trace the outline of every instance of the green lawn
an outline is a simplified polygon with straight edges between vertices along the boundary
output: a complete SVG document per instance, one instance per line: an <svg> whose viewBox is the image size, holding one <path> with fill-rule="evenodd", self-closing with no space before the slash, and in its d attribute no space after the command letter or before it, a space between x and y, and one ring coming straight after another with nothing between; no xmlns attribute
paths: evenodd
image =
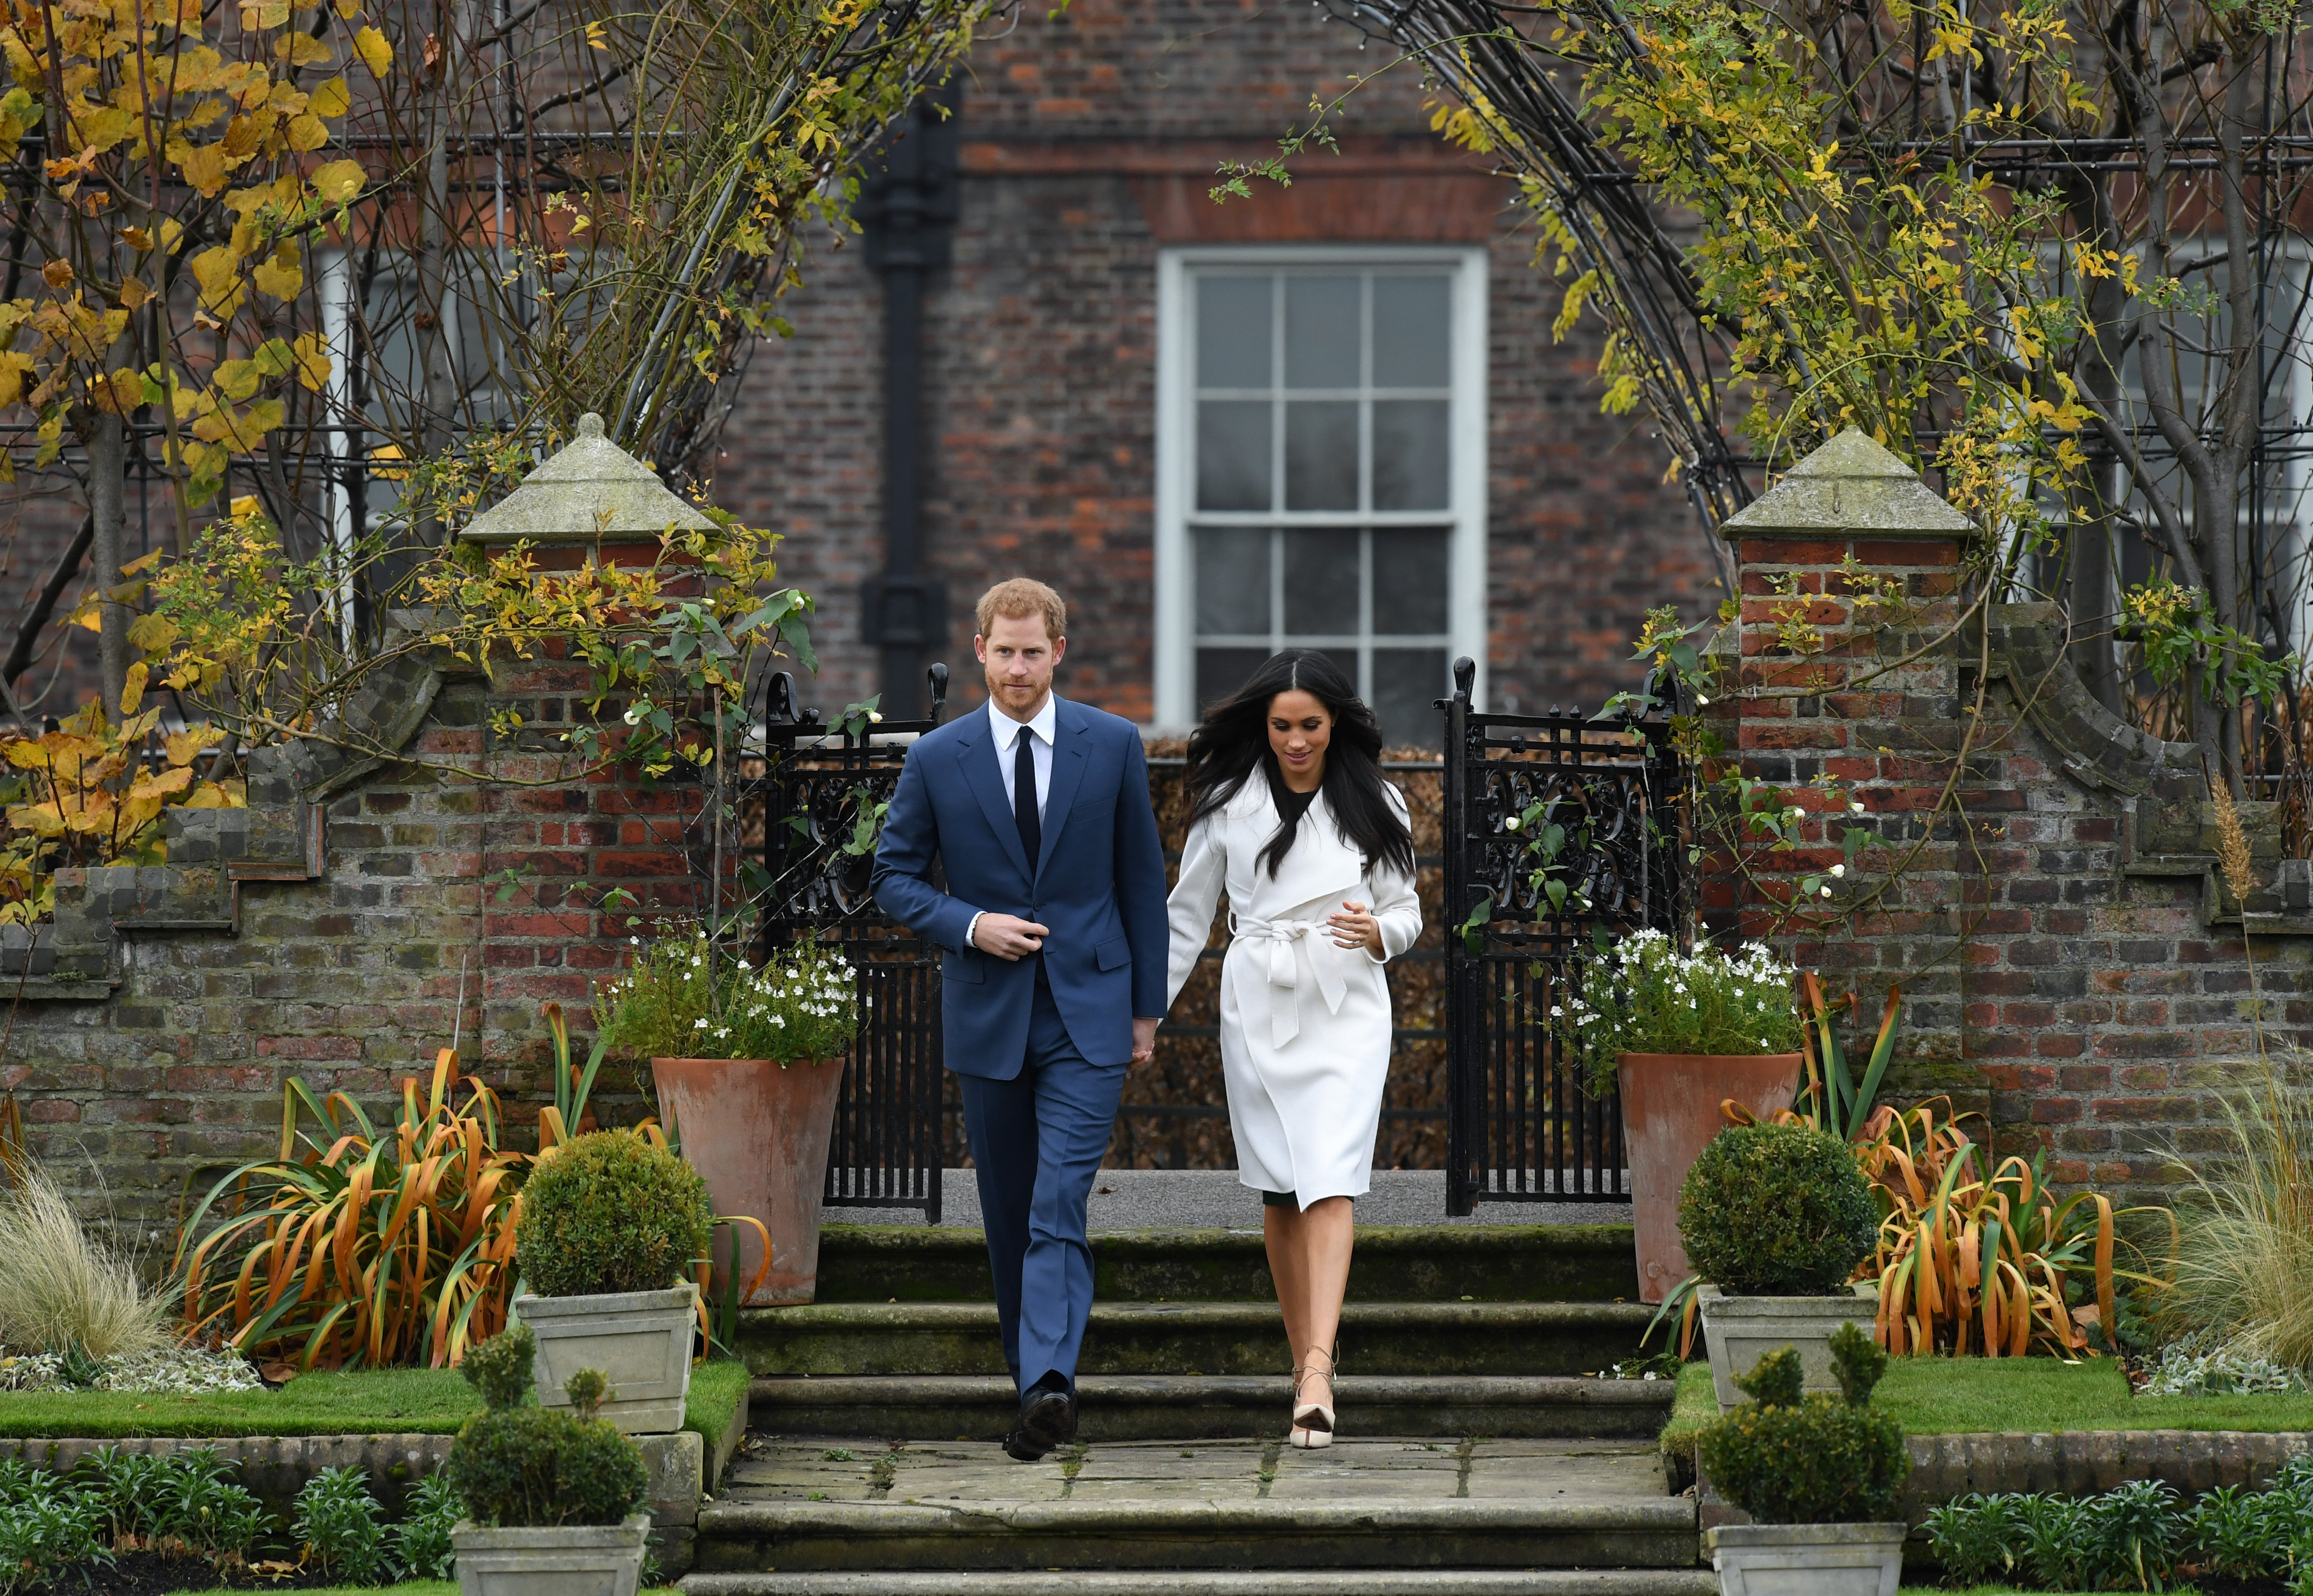
<svg viewBox="0 0 2313 1596"><path fill-rule="evenodd" d="M1999 1431L2020 1433L2125 1429L2229 1430L2256 1432L2313 1431L2313 1396L2284 1396L2140 1398L2132 1395L2118 1364L2106 1358L2067 1364L2052 1358L2001 1359L1895 1358L1873 1399L1915 1434ZM1663 1447L1676 1455L1692 1457L1695 1430L1718 1415L1708 1365L1694 1362L1682 1371L1672 1418L1663 1434Z"/></svg>
<svg viewBox="0 0 2313 1596"><path fill-rule="evenodd" d="M214 1393L190 1397L114 1392L0 1392L0 1438L301 1435L389 1433L453 1434L481 1403L455 1370L392 1370L304 1374L277 1390ZM717 1359L695 1368L687 1403L685 1428L699 1432L711 1449L732 1422L749 1378L743 1364Z"/></svg>

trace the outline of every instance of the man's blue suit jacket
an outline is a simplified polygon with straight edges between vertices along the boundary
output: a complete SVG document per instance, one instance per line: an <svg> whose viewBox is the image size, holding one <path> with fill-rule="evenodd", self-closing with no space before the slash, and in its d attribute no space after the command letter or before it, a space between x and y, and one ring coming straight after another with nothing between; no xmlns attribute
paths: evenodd
<svg viewBox="0 0 2313 1596"><path fill-rule="evenodd" d="M1034 995L1035 958L1008 962L969 946L965 934L975 912L1010 914L1047 926L1042 960L1057 1007L1077 1049L1094 1065L1125 1064L1131 1056L1131 1018L1161 1015L1166 1007L1167 955L1166 881L1139 729L1120 716L1059 699L1039 861L1027 861L1006 794L986 709L975 710L921 737L910 750L884 820L874 875L876 900L885 912L943 950L945 1062L959 1074L1010 1080L1022 1069ZM929 884L936 857L945 867L945 893Z"/></svg>

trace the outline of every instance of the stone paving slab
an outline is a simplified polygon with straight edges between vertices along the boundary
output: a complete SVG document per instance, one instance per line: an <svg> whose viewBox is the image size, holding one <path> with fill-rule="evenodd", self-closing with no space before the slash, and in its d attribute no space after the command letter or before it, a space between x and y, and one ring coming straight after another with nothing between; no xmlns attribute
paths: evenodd
<svg viewBox="0 0 2313 1596"><path fill-rule="evenodd" d="M1388 1504L1456 1501L1547 1503L1573 1507L1660 1499L1667 1494L1660 1454L1643 1443L1543 1439L1452 1439L1345 1437L1328 1448L1306 1451L1268 1441L1122 1442L1072 1445L1034 1464L1015 1462L991 1443L752 1439L726 1474L722 1504L812 1501L927 1505L994 1512L1033 1504L1217 1504L1265 1501Z"/></svg>

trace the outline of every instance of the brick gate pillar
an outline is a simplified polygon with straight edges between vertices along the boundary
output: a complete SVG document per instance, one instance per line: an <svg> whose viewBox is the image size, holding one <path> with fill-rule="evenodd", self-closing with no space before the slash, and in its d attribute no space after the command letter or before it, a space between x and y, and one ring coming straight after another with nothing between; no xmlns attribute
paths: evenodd
<svg viewBox="0 0 2313 1596"><path fill-rule="evenodd" d="M1714 723L1725 755L1711 776L1738 775L1757 785L1753 801L1799 809L1790 851L1765 851L1766 837L1751 828L1742 862L1722 852L1705 879L1706 917L1720 929L1769 936L1835 992L1858 991L1874 1020L1889 982L1901 982L1907 999L1903 1090L1965 1092L1977 1108L1983 1087L1961 1059L1961 906L1982 899L1982 874L1965 863L1945 794L1966 729L1958 621L1963 543L1978 531L1889 451L1850 428L1800 461L1768 493L1721 527L1738 554L1741 616L1720 637ZM1863 828L1880 839L1842 877L1832 878L1847 826ZM1832 886L1794 914L1806 877Z"/></svg>
<svg viewBox="0 0 2313 1596"><path fill-rule="evenodd" d="M562 734L587 715L581 702L593 692L593 671L550 651L545 658L505 663L489 680L479 751L497 776L542 785L479 786L483 961L487 967L485 1034L506 1060L541 1057L537 1010L545 1000L560 1000L584 1027L594 981L613 965L630 916L679 915L706 908L706 880L685 846L702 815L704 790L697 780L651 780L617 765L581 780L554 780L569 758ZM594 562L639 567L661 558L664 533L712 530L714 521L671 492L649 468L607 438L600 417L584 416L571 441L461 532L462 540L497 556L519 544L528 547L539 583ZM623 888L636 905L604 909L604 895ZM682 597L696 591L675 578L664 590Z"/></svg>

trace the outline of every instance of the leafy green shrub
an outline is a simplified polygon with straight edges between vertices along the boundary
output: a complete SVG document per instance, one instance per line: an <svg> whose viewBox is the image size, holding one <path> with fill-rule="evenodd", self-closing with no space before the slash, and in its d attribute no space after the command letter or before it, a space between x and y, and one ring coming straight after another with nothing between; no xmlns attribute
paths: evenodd
<svg viewBox="0 0 2313 1596"><path fill-rule="evenodd" d="M163 1480L161 1508L154 1540L163 1545L172 1544L221 1569L242 1565L251 1545L272 1530L275 1520L258 1498L230 1477L233 1468L211 1448L204 1447L170 1458L171 1469Z"/></svg>
<svg viewBox="0 0 2313 1596"><path fill-rule="evenodd" d="M48 1583L70 1565L109 1560L100 1538L103 1516L101 1504L91 1495L50 1473L12 1459L0 1462L0 1596L10 1596Z"/></svg>
<svg viewBox="0 0 2313 1596"><path fill-rule="evenodd" d="M1710 1143L1688 1173L1679 1194L1678 1225L1690 1264L1697 1276L1731 1294L1798 1295L1830 1293L1841 1288L1874 1249L1878 1218L1870 1188L1849 1147L1834 1136L1794 1124L1755 1124L1725 1128Z"/></svg>
<svg viewBox="0 0 2313 1596"><path fill-rule="evenodd" d="M76 1471L104 1516L103 1531L110 1544L118 1551L139 1550L154 1538L168 1513L177 1471L173 1457L127 1451L118 1446L105 1446L84 1458Z"/></svg>
<svg viewBox="0 0 2313 1596"><path fill-rule="evenodd" d="M2133 1480L2101 1495L2081 1499L2036 1494L1970 1495L1932 1509L1926 1521L1930 1545L1948 1583L1964 1587L1991 1582L2061 1591L2159 1591L2180 1574L2255 1585L2313 1585L2313 1457L2300 1456L2285 1465L2267 1491L2216 1488L2185 1506L2168 1486L2155 1480Z"/></svg>
<svg viewBox="0 0 2313 1596"><path fill-rule="evenodd" d="M393 1570L386 1556L383 1506L367 1491L365 1472L355 1468L327 1468L315 1474L301 1490L295 1504L292 1532L310 1561L326 1575L347 1584L379 1584L391 1578Z"/></svg>
<svg viewBox="0 0 2313 1596"><path fill-rule="evenodd" d="M704 1180L681 1158L630 1132L613 1130L579 1136L541 1162L524 1186L516 1238L518 1269L531 1290L552 1297L664 1289L677 1283L706 1247L711 1215Z"/></svg>
<svg viewBox="0 0 2313 1596"><path fill-rule="evenodd" d="M618 1524L642 1502L648 1486L639 1451L611 1422L593 1416L604 1388L599 1372L581 1370L566 1386L579 1413L520 1405L530 1392L529 1359L508 1351L489 1358L488 1345L468 1356L466 1372L489 1407L462 1428L442 1473L476 1524L506 1528Z"/></svg>
<svg viewBox="0 0 2313 1596"><path fill-rule="evenodd" d="M394 1555L411 1579L451 1580L456 1578L453 1530L463 1513L463 1504L444 1473L437 1471L420 1481L406 1500L404 1519L393 1530Z"/></svg>
<svg viewBox="0 0 2313 1596"><path fill-rule="evenodd" d="M1702 1429L1696 1444L1699 1467L1728 1498L1761 1523L1842 1523L1889 1520L1911 1462L1899 1424L1869 1406L1869 1393L1886 1367L1886 1354L1852 1324L1842 1326L1830 1343L1842 1396L1801 1397L1803 1372L1797 1350L1789 1347L1770 1355L1737 1383L1755 1399Z"/></svg>

